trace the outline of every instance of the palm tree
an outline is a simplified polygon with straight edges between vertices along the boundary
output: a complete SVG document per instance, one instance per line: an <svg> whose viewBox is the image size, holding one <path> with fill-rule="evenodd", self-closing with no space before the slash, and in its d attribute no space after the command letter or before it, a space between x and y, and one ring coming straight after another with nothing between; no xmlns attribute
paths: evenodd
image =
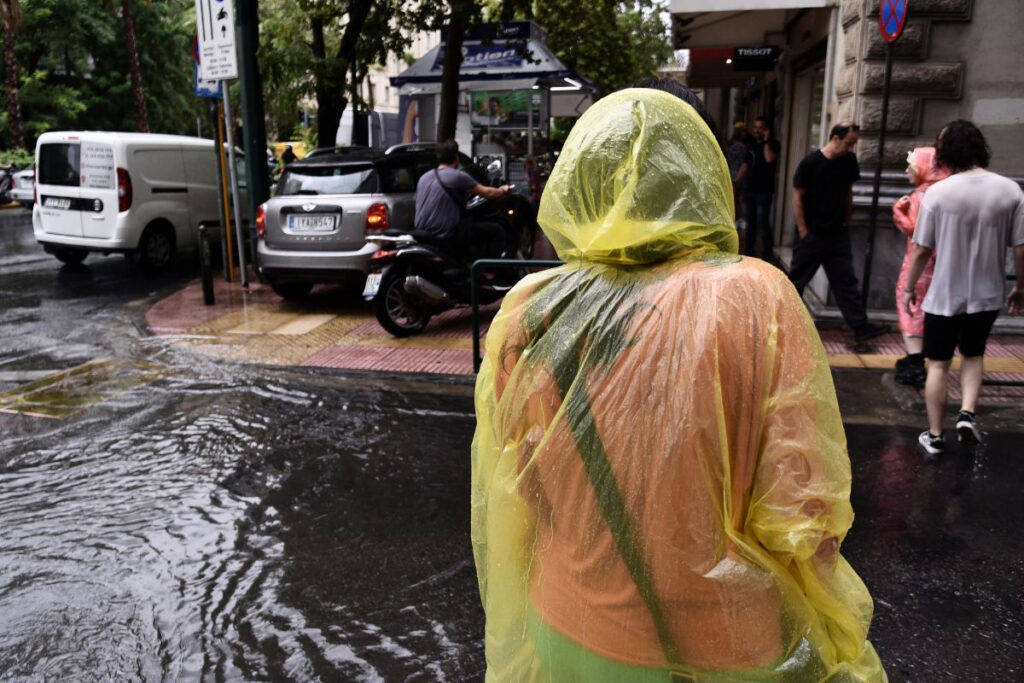
<svg viewBox="0 0 1024 683"><path fill-rule="evenodd" d="M142 77L137 47L135 27L130 0L121 0L121 16L124 28L126 47L128 54L133 106L137 128L141 132L149 132L148 117L144 93L142 85ZM1 3L7 0L0 0Z"/></svg>
<svg viewBox="0 0 1024 683"><path fill-rule="evenodd" d="M3 44L4 60L4 85L8 112L10 135L10 147L15 148L24 148L24 138L20 112L20 101L18 67L15 52L15 35L21 23L22 16L19 0L0 0L0 21L4 34Z"/></svg>

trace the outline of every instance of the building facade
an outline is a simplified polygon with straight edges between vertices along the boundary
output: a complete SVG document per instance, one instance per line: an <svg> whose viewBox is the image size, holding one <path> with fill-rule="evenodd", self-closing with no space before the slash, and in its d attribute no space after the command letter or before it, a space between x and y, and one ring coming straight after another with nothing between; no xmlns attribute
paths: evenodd
<svg viewBox="0 0 1024 683"><path fill-rule="evenodd" d="M670 0L676 46L691 49L690 85L705 92L705 99L727 132L736 119L751 124L757 115L769 116L783 148L773 210L776 245L785 256L793 238L792 175L801 158L827 141L828 130L837 122L852 121L863 127L857 153L863 178L855 188L853 228L856 272L863 274L881 120L886 49L879 27L877 0ZM869 307L883 312L895 308L893 293L905 242L891 224L891 205L911 188L903 174L908 150L932 143L944 123L959 118L972 120L982 129L992 149L991 170L1019 179L1024 177L1024 51L1020 47L1024 18L1019 0L908 0L908 16L902 36L894 43L890 95L868 301ZM777 48L775 59L742 71L734 67L739 48ZM825 311L829 298L827 280L820 273L807 300Z"/></svg>

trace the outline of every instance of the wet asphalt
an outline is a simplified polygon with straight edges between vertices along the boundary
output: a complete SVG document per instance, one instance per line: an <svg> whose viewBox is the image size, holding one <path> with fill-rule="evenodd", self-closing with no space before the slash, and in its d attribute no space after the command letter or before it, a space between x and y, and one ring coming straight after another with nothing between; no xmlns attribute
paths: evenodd
<svg viewBox="0 0 1024 683"><path fill-rule="evenodd" d="M41 252L21 225L0 222L0 392L22 386L51 372L102 358L127 359L158 371L124 384L64 419L0 415L0 680L296 680L476 681L483 678L482 621L469 542L469 445L474 427L471 384L464 380L385 379L366 374L239 365L195 356L149 334L142 322L146 307L194 277L188 262L158 278L141 275L119 256L91 256L81 268L67 268ZM939 461L926 462L915 446L924 415L904 412L885 393L876 370L834 370L854 472L853 502L857 517L842 550L876 598L871 637L893 681L1008 681L1024 679L1024 501L1024 427L1014 409L989 412L986 446L968 451L955 446Z"/></svg>

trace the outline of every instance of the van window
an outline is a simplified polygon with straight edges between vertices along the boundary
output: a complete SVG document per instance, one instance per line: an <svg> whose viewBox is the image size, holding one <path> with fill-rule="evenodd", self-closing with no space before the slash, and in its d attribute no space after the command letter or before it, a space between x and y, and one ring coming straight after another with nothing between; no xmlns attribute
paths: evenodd
<svg viewBox="0 0 1024 683"><path fill-rule="evenodd" d="M40 144L37 182L41 184L77 187L80 182L80 148L79 144L64 143Z"/></svg>

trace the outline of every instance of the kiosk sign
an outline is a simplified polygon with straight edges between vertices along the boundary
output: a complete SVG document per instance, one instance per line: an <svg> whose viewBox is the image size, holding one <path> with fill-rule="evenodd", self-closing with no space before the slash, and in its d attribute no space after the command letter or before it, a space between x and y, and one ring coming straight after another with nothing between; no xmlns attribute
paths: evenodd
<svg viewBox="0 0 1024 683"><path fill-rule="evenodd" d="M879 10L879 25L882 38L887 42L892 43L901 36L906 20L909 0L881 0Z"/></svg>

